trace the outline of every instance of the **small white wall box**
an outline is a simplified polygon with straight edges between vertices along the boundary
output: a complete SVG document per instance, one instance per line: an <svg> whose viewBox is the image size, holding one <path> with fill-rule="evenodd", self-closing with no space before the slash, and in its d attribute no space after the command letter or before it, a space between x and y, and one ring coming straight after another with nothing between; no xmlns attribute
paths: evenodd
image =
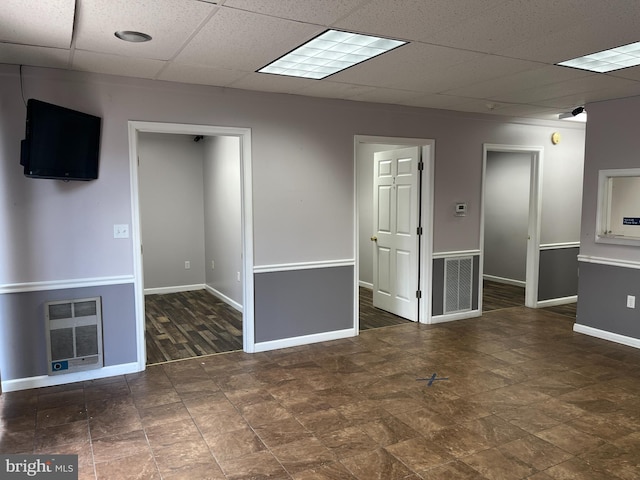
<svg viewBox="0 0 640 480"><path fill-rule="evenodd" d="M101 297L49 302L45 304L46 343L47 347L48 369L49 375L75 372L99 368L103 367L102 323L101 306Z"/></svg>
<svg viewBox="0 0 640 480"><path fill-rule="evenodd" d="M465 216L467 211L467 204L465 203L457 203L455 206L455 215L458 216Z"/></svg>

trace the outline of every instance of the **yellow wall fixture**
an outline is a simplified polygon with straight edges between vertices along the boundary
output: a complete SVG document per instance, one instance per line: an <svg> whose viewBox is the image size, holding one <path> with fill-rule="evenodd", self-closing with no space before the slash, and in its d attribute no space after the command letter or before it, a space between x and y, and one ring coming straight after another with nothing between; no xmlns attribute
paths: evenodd
<svg viewBox="0 0 640 480"><path fill-rule="evenodd" d="M561 139L561 136L559 132L553 132L551 136L551 140L552 144L556 145L560 143Z"/></svg>

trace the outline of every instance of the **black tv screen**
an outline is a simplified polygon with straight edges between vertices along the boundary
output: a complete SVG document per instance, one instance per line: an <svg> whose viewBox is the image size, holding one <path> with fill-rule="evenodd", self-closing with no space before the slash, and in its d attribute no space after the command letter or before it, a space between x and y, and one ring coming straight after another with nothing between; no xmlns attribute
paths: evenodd
<svg viewBox="0 0 640 480"><path fill-rule="evenodd" d="M96 116L33 99L28 99L27 106L26 136L21 145L21 162L26 177L71 180L90 180L98 178L99 151L100 144L101 118Z"/></svg>

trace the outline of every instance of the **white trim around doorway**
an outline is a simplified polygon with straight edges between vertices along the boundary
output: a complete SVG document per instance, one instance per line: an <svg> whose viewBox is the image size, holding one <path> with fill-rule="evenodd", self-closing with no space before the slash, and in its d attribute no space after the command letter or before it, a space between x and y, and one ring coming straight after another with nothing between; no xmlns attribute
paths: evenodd
<svg viewBox="0 0 640 480"><path fill-rule="evenodd" d="M252 354L255 350L254 316L253 237L251 129L233 127L136 121L128 121L129 139L129 153L132 226L131 230L135 296L136 333L137 337L137 363L139 371L143 371L146 365L144 298L144 287L142 263L140 217L138 181L138 134L142 132L212 136L234 136L240 138L240 149L242 205L243 298L243 351Z"/></svg>
<svg viewBox="0 0 640 480"><path fill-rule="evenodd" d="M359 204L358 199L357 152L358 144L384 144L411 147L409 146L421 146L421 154L424 167L422 174L422 185L420 209L421 213L421 223L424 234L420 236L420 263L419 267L420 277L419 289L422 293L418 303L419 313L418 319L419 323L430 324L432 319L431 293L432 289L433 235L433 224L435 153L435 140L431 139L359 135L354 135L354 215L354 250L356 254L356 263L354 275L354 323L355 331L358 332L359 313L358 296L358 290L360 285L359 276L360 257L359 252Z"/></svg>
<svg viewBox="0 0 640 480"><path fill-rule="evenodd" d="M502 152L525 153L531 154L529 213L528 236L526 266L525 306L532 308L538 308L538 291L541 223L542 189L542 174L544 147L538 146L523 146L496 144L483 144L482 190L481 201L480 237L479 292L478 296L479 310L482 311L482 280L484 276L484 257L485 197L487 157L488 152Z"/></svg>

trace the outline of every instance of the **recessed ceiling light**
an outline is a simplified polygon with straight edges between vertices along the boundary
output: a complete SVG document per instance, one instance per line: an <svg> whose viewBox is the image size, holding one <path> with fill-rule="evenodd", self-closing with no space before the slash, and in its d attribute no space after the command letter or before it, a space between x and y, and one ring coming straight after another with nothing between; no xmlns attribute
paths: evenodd
<svg viewBox="0 0 640 480"><path fill-rule="evenodd" d="M136 43L146 42L151 40L153 38L149 35L141 32L133 31L128 31L124 30L122 31L116 31L114 34L116 37L124 41Z"/></svg>
<svg viewBox="0 0 640 480"><path fill-rule="evenodd" d="M334 30L328 30L320 35L266 66L258 70L259 73L265 73L314 79L321 79L394 49L407 43L403 41Z"/></svg>
<svg viewBox="0 0 640 480"><path fill-rule="evenodd" d="M604 73L634 66L640 65L640 42L637 42L611 49L598 52L588 55L558 63L557 65L571 67L599 73Z"/></svg>

